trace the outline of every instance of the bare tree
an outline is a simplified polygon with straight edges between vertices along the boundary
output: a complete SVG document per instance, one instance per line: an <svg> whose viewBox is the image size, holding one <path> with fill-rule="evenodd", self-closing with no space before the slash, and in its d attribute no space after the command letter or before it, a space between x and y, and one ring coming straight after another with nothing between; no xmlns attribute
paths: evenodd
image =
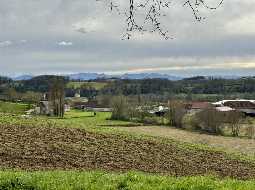
<svg viewBox="0 0 255 190"><path fill-rule="evenodd" d="M54 116L60 117L64 117L64 107L65 87L65 83L63 79L56 78L52 80L49 86L49 98L53 111Z"/></svg>
<svg viewBox="0 0 255 190"><path fill-rule="evenodd" d="M28 91L26 92L21 95L22 102L23 101L30 103L39 103L43 96L41 93L30 91Z"/></svg>
<svg viewBox="0 0 255 190"><path fill-rule="evenodd" d="M118 3L113 0L105 0L109 3L110 11L116 11L120 15L124 15L126 18L127 27L126 28L126 32L123 37L123 39L128 39L132 36L132 32L158 32L165 40L170 38L167 30L162 27L162 17L166 16L167 9L169 9L172 5L172 1L168 0L129 0L129 1L125 10L121 11L119 3ZM200 9L204 8L210 10L215 10L222 5L224 0L218 0L217 5L213 7L209 5L205 0L183 0L183 6L190 8L196 21L201 21L206 17L202 17L200 13ZM138 19L141 12L143 13L144 17L142 20Z"/></svg>
<svg viewBox="0 0 255 190"><path fill-rule="evenodd" d="M113 98L111 104L112 110L112 114L111 119L118 120L128 120L128 102L126 97L122 95L114 97Z"/></svg>
<svg viewBox="0 0 255 190"><path fill-rule="evenodd" d="M255 128L253 124L252 124L248 126L247 130L247 134L248 138L250 138L251 139L255 137Z"/></svg>
<svg viewBox="0 0 255 190"><path fill-rule="evenodd" d="M13 88L9 88L5 90L4 93L5 99L9 101L17 101L20 97L18 92Z"/></svg>
<svg viewBox="0 0 255 190"><path fill-rule="evenodd" d="M168 103L168 111L167 118L168 120L170 125L173 126L181 128L183 125L182 121L186 113L185 104L183 102L179 101L173 101L173 100Z"/></svg>
<svg viewBox="0 0 255 190"><path fill-rule="evenodd" d="M243 114L241 112L235 111L231 111L227 113L226 122L227 122L231 125L232 135L236 137L237 136L239 136L240 130L240 123L243 117Z"/></svg>
<svg viewBox="0 0 255 190"><path fill-rule="evenodd" d="M223 114L215 109L216 108L210 108L210 107L201 111L196 114L196 118L197 118L200 124L201 129L206 131L210 133L217 134L221 134L221 128L220 128L223 123Z"/></svg>

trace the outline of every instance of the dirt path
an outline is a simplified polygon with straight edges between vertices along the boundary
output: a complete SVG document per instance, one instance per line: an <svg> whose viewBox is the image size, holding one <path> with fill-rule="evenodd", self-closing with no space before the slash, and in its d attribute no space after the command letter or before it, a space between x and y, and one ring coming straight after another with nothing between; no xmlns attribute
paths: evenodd
<svg viewBox="0 0 255 190"><path fill-rule="evenodd" d="M137 170L146 172L166 174L176 176L188 176L210 174L216 174L223 177L231 177L239 179L255 179L255 164L247 161L243 161L229 158L223 152L207 151L208 150L183 149L173 144L167 144L154 140L143 140L124 136L105 134L100 134L89 132L79 129L36 127L0 126L0 168L9 168L35 170L54 169L67 169L90 170L97 169L111 171L120 171Z"/></svg>
<svg viewBox="0 0 255 190"><path fill-rule="evenodd" d="M178 129L170 127L148 126L139 126L137 127L122 127L119 129L126 131L138 134L141 134L153 136L167 137L176 140L184 142L195 143L207 145L229 151L230 152L235 152L244 153L255 157L255 139L244 139L228 137L217 136L197 133Z"/></svg>

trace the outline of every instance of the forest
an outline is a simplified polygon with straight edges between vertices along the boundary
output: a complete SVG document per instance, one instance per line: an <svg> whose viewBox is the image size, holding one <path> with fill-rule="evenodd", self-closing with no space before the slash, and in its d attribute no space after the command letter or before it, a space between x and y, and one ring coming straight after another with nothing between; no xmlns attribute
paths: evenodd
<svg viewBox="0 0 255 190"><path fill-rule="evenodd" d="M13 81L12 79L5 77L0 77L0 96L2 100L12 97L16 94L25 94L28 92L39 93L46 93L49 89L49 85L55 78L61 79L65 87L65 97L73 97L78 91L81 97L94 98L101 95L119 95L130 96L143 95L149 97L153 97L163 101L172 98L176 99L195 100L199 100L216 101L225 98L241 98L252 99L255 94L255 77L246 77L235 79L229 79L206 77L200 76L174 81L163 79L152 79L130 80L112 79L99 79L87 81L71 81L68 77L49 75L41 75L28 80L20 81Z"/></svg>

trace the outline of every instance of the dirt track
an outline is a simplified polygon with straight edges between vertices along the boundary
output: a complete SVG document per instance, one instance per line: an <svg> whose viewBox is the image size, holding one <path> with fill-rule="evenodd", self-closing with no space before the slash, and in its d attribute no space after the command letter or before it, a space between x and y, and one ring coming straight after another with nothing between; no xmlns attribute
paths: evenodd
<svg viewBox="0 0 255 190"><path fill-rule="evenodd" d="M17 168L33 170L50 169L77 169L81 170L96 169L100 169L110 171L119 171L136 170L155 173L163 173L176 176L198 175L209 174L216 174L223 177L228 176L240 179L248 179L255 178L255 165L248 162L229 159L223 153L197 150L183 150L170 144L164 144L150 140L137 140L126 137L122 137L115 135L103 135L91 133L78 129L50 128L39 128L0 126L0 167L5 168Z"/></svg>

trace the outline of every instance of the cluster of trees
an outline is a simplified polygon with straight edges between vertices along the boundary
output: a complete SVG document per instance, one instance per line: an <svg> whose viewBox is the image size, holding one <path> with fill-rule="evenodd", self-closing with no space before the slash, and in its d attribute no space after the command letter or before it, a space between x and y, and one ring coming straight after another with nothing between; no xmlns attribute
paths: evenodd
<svg viewBox="0 0 255 190"><path fill-rule="evenodd" d="M1 77L0 75L0 93L7 89L12 88L19 93L21 93L28 92L28 91L44 93L49 91L51 81L52 81L59 78L66 84L69 80L67 77L52 75L42 75L33 78L29 80L17 81L13 81L12 79L5 77Z"/></svg>
<svg viewBox="0 0 255 190"><path fill-rule="evenodd" d="M66 77L53 75L41 75L43 76L38 76L33 78L29 80L14 82L16 83L16 87L17 91L31 91L40 92L45 93L43 92L48 92L50 88L51 82L56 80L60 80L65 84L70 80Z"/></svg>
<svg viewBox="0 0 255 190"><path fill-rule="evenodd" d="M113 96L110 102L110 106L112 109L112 114L111 119L116 120L134 121L149 124L157 124L159 119L151 116L153 115L148 112L152 109L153 109L153 103L145 100L142 100L139 96L135 97L128 97L121 95Z"/></svg>
<svg viewBox="0 0 255 190"><path fill-rule="evenodd" d="M192 77L194 78L189 78L178 81L172 81L165 79L154 79L132 80L119 80L119 79L108 81L103 81L109 83L105 87L99 89L88 83L82 85L77 89L70 87L65 89L66 96L72 97L79 90L82 97L92 98L101 95L118 95L122 94L126 96L145 95L153 97L153 95L162 100L175 99L187 99L191 100L204 99L200 95L206 93L208 100L214 101L228 97L233 99L236 94L239 98L241 93L243 98L250 98L255 95L255 77L236 79L219 79L200 77ZM0 77L0 95L7 89L11 88L20 93L22 93L30 91L43 93L49 91L49 82L58 76L45 75L36 77L30 80L22 81L13 81L5 77ZM64 83L68 83L68 78L63 77Z"/></svg>
<svg viewBox="0 0 255 190"><path fill-rule="evenodd" d="M214 134L224 134L223 129L224 125L228 125L231 129L231 132L232 136L239 136L240 132L240 124L243 119L244 121L244 116L241 112L235 111L224 112L220 112L212 108L208 108L198 113L194 116L197 118L195 118L198 122L196 125L198 129Z"/></svg>
<svg viewBox="0 0 255 190"><path fill-rule="evenodd" d="M44 98L44 94L48 94L48 99L50 102L50 106L53 111L53 115L59 117L63 117L64 115L65 91L65 87L68 81L68 79L64 77L60 76L48 75L40 76L30 79L32 80L20 81L12 81L11 79L4 77L0 77L0 99L7 101L19 101L36 104Z"/></svg>
<svg viewBox="0 0 255 190"><path fill-rule="evenodd" d="M13 102L20 101L28 103L36 103L40 101L42 99L43 95L42 93L38 92L29 91L23 92L19 92L14 89L16 88L6 88L1 91L0 92L0 99L5 101L9 101Z"/></svg>
<svg viewBox="0 0 255 190"><path fill-rule="evenodd" d="M201 77L195 77L177 81L171 81L164 79L154 79L132 80L125 80L103 81L109 83L104 88L100 89L95 88L93 85L85 84L80 87L81 96L91 98L103 95L116 96L122 94L122 95L131 97L138 96L142 96L146 99L150 98L150 99L155 101L166 102L170 99L192 100L217 101L223 99L228 99L243 98L252 99L255 95L255 78L229 79L217 79ZM72 96L76 93L77 89L68 88L66 91L67 96Z"/></svg>
<svg viewBox="0 0 255 190"><path fill-rule="evenodd" d="M210 107L188 116L192 118L188 124L188 125L192 125L193 129L201 131L204 131L208 133L220 135L225 135L223 130L226 126L227 127L231 129L231 135L236 137L240 135L240 125L244 120L245 119L244 114L240 112L235 110L226 112L221 112L217 111L214 107ZM184 123L184 119L187 113L187 111L185 103L181 101L173 101L168 104L169 106L169 110L167 115L168 119L170 125L173 126L180 128L185 128Z"/></svg>
<svg viewBox="0 0 255 190"><path fill-rule="evenodd" d="M9 83L13 80L9 79L11 78L0 76L0 85L4 84Z"/></svg>
<svg viewBox="0 0 255 190"><path fill-rule="evenodd" d="M161 118L154 115L148 111L153 110L153 105L147 102L143 102L139 104L137 100L133 100L122 95L120 96L116 96L111 102L111 106L113 110L112 117L111 119L118 120L122 120L135 121L147 124L162 124L176 127L186 129L186 125L188 124L190 129L196 130L203 131L207 133L219 135L224 135L224 131L226 128L229 129L232 136L240 136L240 128L241 124L245 119L244 115L240 112L236 111L222 112L217 111L214 107L210 107L194 114L187 114L187 105L184 101L176 100L169 101L167 105L167 109L165 113ZM254 128L250 128L248 136L253 136L254 132ZM184 123L188 116L190 118L188 123L186 123Z"/></svg>
<svg viewBox="0 0 255 190"><path fill-rule="evenodd" d="M109 94L119 94L120 92L125 95L146 94L159 94L161 95L165 93L172 94L222 94L245 93L255 93L255 78L230 79L215 79L211 78L207 79L207 78L196 77L196 78L180 80L181 81L171 81L164 79L155 79L133 80L118 80L111 83L106 87L102 91Z"/></svg>

